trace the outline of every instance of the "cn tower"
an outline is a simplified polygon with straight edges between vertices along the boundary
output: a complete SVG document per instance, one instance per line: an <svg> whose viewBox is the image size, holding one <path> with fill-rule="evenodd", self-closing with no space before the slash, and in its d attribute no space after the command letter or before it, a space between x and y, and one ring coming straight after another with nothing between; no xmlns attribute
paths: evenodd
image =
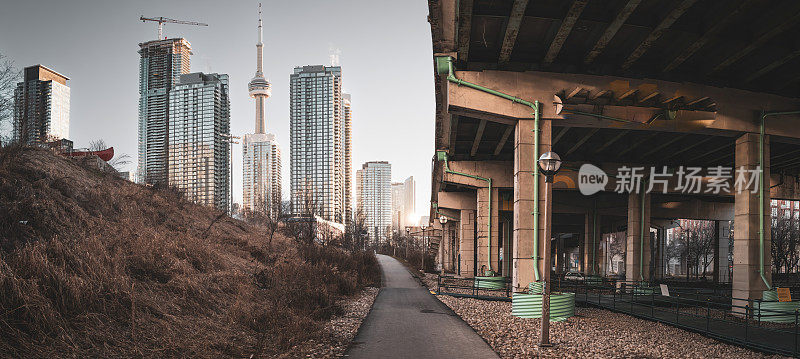
<svg viewBox="0 0 800 359"><path fill-rule="evenodd" d="M262 21L261 3L259 3L258 43L256 44L257 52L257 69L255 75L248 85L250 97L254 98L256 102L255 131L256 134L265 134L265 109L264 107L265 101L271 94L271 86L269 82L263 75L263 64Z"/></svg>

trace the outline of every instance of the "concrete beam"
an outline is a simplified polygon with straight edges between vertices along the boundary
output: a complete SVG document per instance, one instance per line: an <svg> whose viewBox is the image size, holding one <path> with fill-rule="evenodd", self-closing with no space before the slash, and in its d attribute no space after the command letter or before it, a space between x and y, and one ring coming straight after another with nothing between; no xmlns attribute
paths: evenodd
<svg viewBox="0 0 800 359"><path fill-rule="evenodd" d="M604 32L595 44L584 60L584 64L589 65L600 55L610 41L611 41L627 19L639 4L642 0L629 0L623 8L618 12L616 17L608 26Z"/></svg>
<svg viewBox="0 0 800 359"><path fill-rule="evenodd" d="M513 126L507 126L506 130L504 132L493 153L494 156L498 156L502 150L505 146L510 135L513 132L514 128Z"/></svg>
<svg viewBox="0 0 800 359"><path fill-rule="evenodd" d="M470 155L474 157L476 154L480 144L485 128L487 120L480 120L479 125L474 138L470 153Z"/></svg>
<svg viewBox="0 0 800 359"><path fill-rule="evenodd" d="M796 50L767 65L760 68L745 79L745 83L749 83L756 79L761 77L766 74L791 61L800 56L800 50Z"/></svg>
<svg viewBox="0 0 800 359"><path fill-rule="evenodd" d="M632 79L617 77L539 72L473 71L458 71L457 76L464 80L483 85L519 98L542 101L543 118L558 119L556 126L592 127L691 133L703 133L728 136L743 132L759 132L758 124L752 120L753 114L760 111L765 103L770 103L771 108L785 110L800 110L800 103L797 99L727 88L721 88L685 83L678 83L645 79ZM553 95L579 86L592 93L610 89L646 88L672 98L681 96L692 99L708 97L717 104L717 112L679 110L675 120L654 122L648 125L623 123L591 117L569 114L556 114L551 100ZM470 111L474 113L482 113L486 116L508 119L532 118L530 108L487 93L462 86L449 86L448 104L450 110ZM766 133L791 138L799 138L800 116L783 116L781 121L767 121ZM603 114L641 122L650 118L654 112L662 110L631 106L605 106ZM592 105L588 105L588 112L592 111Z"/></svg>
<svg viewBox="0 0 800 359"><path fill-rule="evenodd" d="M515 0L512 6L512 9L507 24L503 42L501 46L498 63L507 63L509 60L514 47L519 30L528 2L528 0Z"/></svg>
<svg viewBox="0 0 800 359"><path fill-rule="evenodd" d="M477 210L477 200L475 192L448 192L440 191L438 194L438 201L437 203L439 208L443 208L461 210Z"/></svg>
<svg viewBox="0 0 800 359"><path fill-rule="evenodd" d="M797 12L798 8L795 6L793 11L795 15L791 17L777 26L770 26L768 29L755 39L751 41L744 41L743 43L747 45L725 58L725 60L713 68L709 75L724 69L745 57L753 51L761 47L776 36L795 26L800 20L800 12Z"/></svg>
<svg viewBox="0 0 800 359"><path fill-rule="evenodd" d="M678 67L711 40L717 37L718 34L735 19L741 16L745 11L755 0L747 0L739 3L739 5L732 11L728 13L719 21L710 28L699 38L676 57L663 69L663 72L668 72Z"/></svg>
<svg viewBox="0 0 800 359"><path fill-rule="evenodd" d="M513 164L509 161L450 161L449 166L452 171L460 172L479 176L493 179L493 186L498 187L509 188L513 188ZM486 187L488 182L452 173L444 173L442 181L477 188Z"/></svg>
<svg viewBox="0 0 800 359"><path fill-rule="evenodd" d="M574 0L560 27L551 44L543 60L543 64L547 65L553 62L556 58L561 48L566 40L579 17L589 0Z"/></svg>
<svg viewBox="0 0 800 359"><path fill-rule="evenodd" d="M647 51L663 34L678 18L694 4L698 0L684 0L667 14L648 36L630 55L622 65L622 69L627 69Z"/></svg>
<svg viewBox="0 0 800 359"><path fill-rule="evenodd" d="M472 22L473 0L460 0L458 3L458 24L456 36L458 44L458 60L464 61L468 61L469 48L470 44L469 44Z"/></svg>

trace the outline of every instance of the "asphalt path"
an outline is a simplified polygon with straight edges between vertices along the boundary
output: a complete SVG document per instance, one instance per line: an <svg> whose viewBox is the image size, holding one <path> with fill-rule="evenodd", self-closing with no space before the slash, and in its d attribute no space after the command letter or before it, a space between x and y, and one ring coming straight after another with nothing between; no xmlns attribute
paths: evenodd
<svg viewBox="0 0 800 359"><path fill-rule="evenodd" d="M388 256L378 255L378 259L382 269L384 285L377 296L370 312L362 324L357 335L346 354L351 358L499 358L483 339L448 307L435 298L428 290L417 282L400 262Z"/></svg>

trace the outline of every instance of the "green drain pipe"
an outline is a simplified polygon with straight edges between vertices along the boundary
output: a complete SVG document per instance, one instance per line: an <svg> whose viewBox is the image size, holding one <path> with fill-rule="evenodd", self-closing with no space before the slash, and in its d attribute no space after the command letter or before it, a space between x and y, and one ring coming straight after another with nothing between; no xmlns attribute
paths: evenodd
<svg viewBox="0 0 800 359"><path fill-rule="evenodd" d="M762 292L762 300L756 303L753 309L757 310L758 319L761 321L781 323L793 323L796 319L795 315L796 311L800 310L800 301L784 302L778 302L777 292L768 282L765 275L764 252L764 176L763 165L764 151L765 121L767 116L775 116L796 114L800 114L800 111L788 111L784 112L762 112L760 118L759 149L759 156L758 160L759 168L759 193L758 197L759 201L759 267L758 271L762 280L768 289Z"/></svg>
<svg viewBox="0 0 800 359"><path fill-rule="evenodd" d="M450 170L446 151L441 150L437 150L437 160L443 161L444 167L444 172L463 176L488 182L489 195L488 214L488 231L487 254L488 273L492 273L491 258L492 220L491 222L492 213L492 179L466 173Z"/></svg>
<svg viewBox="0 0 800 359"><path fill-rule="evenodd" d="M464 86L484 92L530 107L534 110L535 128L534 158L538 160L539 142L539 101L531 102L479 85L463 80L456 78L454 71L453 58L449 56L435 56L435 63L437 74L447 74L447 80L461 86ZM534 222L534 257L536 262L534 269L535 280L539 280L540 277L538 267L538 217L539 213L538 206L538 169L534 173L534 184L534 199L535 203ZM491 242L491 213L490 211L489 222L489 237ZM491 271L491 262L489 259L489 266ZM491 206L491 200L489 205Z"/></svg>
<svg viewBox="0 0 800 359"><path fill-rule="evenodd" d="M596 244L596 237L597 233L596 229L597 221L597 202L596 198L593 202L593 213L592 244L592 263L591 274L593 277L596 273L595 271L596 265L596 253L597 249Z"/></svg>
<svg viewBox="0 0 800 359"><path fill-rule="evenodd" d="M534 244L533 258L535 262L534 267L535 282L529 284L531 294L519 293L514 293L512 300L512 315L524 318L541 318L542 308L542 293L543 284L540 280L538 247L539 239L539 172L536 168L533 173L534 179ZM447 74L447 80L458 85L469 87L484 92L530 107L534 110L534 160L539 158L539 122L540 118L539 101L531 102L466 81L456 78L454 73L453 58L448 56L436 56L435 61L437 74ZM574 293L550 293L550 321L559 321L574 315ZM447 172L446 152L437 150L438 157L445 160L445 167ZM488 277L476 278L476 285L481 285ZM538 292L533 289L538 287Z"/></svg>
<svg viewBox="0 0 800 359"><path fill-rule="evenodd" d="M642 181L641 198L641 206L640 239L640 281L644 283L643 268L644 241L645 229L645 196L646 198L645 189L645 185L646 181Z"/></svg>

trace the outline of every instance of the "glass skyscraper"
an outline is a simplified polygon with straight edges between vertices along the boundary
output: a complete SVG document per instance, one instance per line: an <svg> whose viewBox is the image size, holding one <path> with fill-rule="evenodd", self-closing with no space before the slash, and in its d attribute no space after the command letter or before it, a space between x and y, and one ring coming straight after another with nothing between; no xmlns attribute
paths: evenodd
<svg viewBox="0 0 800 359"><path fill-rule="evenodd" d="M190 201L215 207L223 211L229 211L230 185L230 113L228 76L224 74L191 73L180 76L178 81L172 89L169 96L168 177L169 185L180 189Z"/></svg>
<svg viewBox="0 0 800 359"><path fill-rule="evenodd" d="M138 161L137 178L140 182L154 184L166 184L168 178L167 165L168 161L169 115L169 94L181 75L190 73L191 44L183 38L170 39L150 41L139 44L140 63L139 94Z"/></svg>
<svg viewBox="0 0 800 359"><path fill-rule="evenodd" d="M278 215L273 211L279 211L282 197L281 184L281 152L274 134L255 133L257 134L244 134L243 151L243 208L250 211L258 211L272 215Z"/></svg>
<svg viewBox="0 0 800 359"><path fill-rule="evenodd" d="M350 205L345 198L349 195L347 165L351 145L346 134L350 127L350 116L345 115L345 108L350 111L349 105L345 106L342 90L342 81L341 68L337 66L331 67L319 65L296 67L290 77L290 162L291 198L292 212L297 215L315 214L327 220L343 224Z"/></svg>
<svg viewBox="0 0 800 359"><path fill-rule="evenodd" d="M69 78L41 65L36 65L24 68L24 81L18 83L14 93L15 99L13 123L13 140L30 144L51 142L63 139L68 139L69 135L70 109L70 88L65 84Z"/></svg>
<svg viewBox="0 0 800 359"><path fill-rule="evenodd" d="M356 184L357 214L363 218L365 227L374 245L384 243L391 234L392 218L392 198L391 165L385 161L373 161L362 164L362 169L356 171Z"/></svg>

